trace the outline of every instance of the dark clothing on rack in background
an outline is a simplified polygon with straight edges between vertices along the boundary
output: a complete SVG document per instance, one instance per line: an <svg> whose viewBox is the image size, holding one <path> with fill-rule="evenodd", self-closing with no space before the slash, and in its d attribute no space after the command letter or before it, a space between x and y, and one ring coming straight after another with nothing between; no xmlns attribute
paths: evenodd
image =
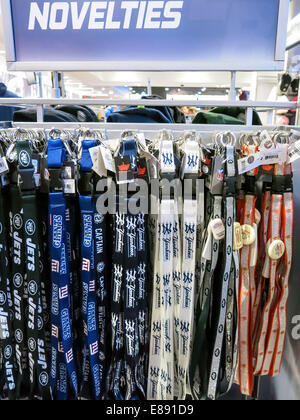
<svg viewBox="0 0 300 420"><path fill-rule="evenodd" d="M218 107L208 111L202 111L197 114L193 121L193 124L206 124L231 125L245 125L246 117L246 107ZM253 125L262 125L260 118L256 110L254 110L253 115Z"/></svg>
<svg viewBox="0 0 300 420"><path fill-rule="evenodd" d="M75 122L88 123L99 122L99 121L94 111L87 107L83 106L57 106L56 108L48 107L44 107L44 122ZM37 113L35 108L27 108L14 113L14 122L37 122Z"/></svg>
<svg viewBox="0 0 300 420"><path fill-rule="evenodd" d="M107 123L156 123L171 124L175 122L169 115L169 119L164 113L156 109L150 108L144 108L130 107L114 113L110 115L107 119Z"/></svg>
<svg viewBox="0 0 300 420"><path fill-rule="evenodd" d="M149 107L145 106L143 107L129 107L117 112L113 113L107 118L107 122L118 123L162 123L169 124L182 123L186 123L185 117L178 107L159 106L155 106ZM141 98L144 100L161 100L162 98L156 95L151 96L147 96Z"/></svg>
<svg viewBox="0 0 300 420"><path fill-rule="evenodd" d="M14 107L4 106L0 106L0 121L4 122L7 121L12 121L13 119L14 112L18 110L20 108ZM7 90L7 86L3 83L0 83L0 98L19 98L17 97L19 96L14 93Z"/></svg>

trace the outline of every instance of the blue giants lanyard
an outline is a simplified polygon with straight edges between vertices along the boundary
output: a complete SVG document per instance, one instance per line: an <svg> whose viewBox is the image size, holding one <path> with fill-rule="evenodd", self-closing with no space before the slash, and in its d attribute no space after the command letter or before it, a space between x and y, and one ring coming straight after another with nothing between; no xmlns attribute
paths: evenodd
<svg viewBox="0 0 300 420"><path fill-rule="evenodd" d="M50 175L49 215L50 237L50 244L49 242L51 265L52 295L51 316L51 342L52 346L51 359L51 385L53 398L62 399L67 399L68 395L68 378L69 378L75 398L78 399L78 385L73 346L70 291L71 283L67 238L67 211L66 200L63 194L62 179L61 181L62 168L66 155L63 143L60 139L50 139L48 143L48 164Z"/></svg>
<svg viewBox="0 0 300 420"><path fill-rule="evenodd" d="M84 355L84 364L83 369L86 370L86 360L88 355L89 359L90 371L92 375L94 387L94 396L96 400L100 400L101 394L99 344L99 334L97 294L97 279L95 263L95 219L97 222L95 199L93 195L93 190L90 195L80 195L81 229L82 233L81 238L81 272L82 294L82 311L84 327L85 344ZM92 163L89 152L89 149L96 146L96 141L83 141L82 146L81 171L82 177L87 176L92 173ZM81 193L85 192L88 193L88 191L81 191Z"/></svg>

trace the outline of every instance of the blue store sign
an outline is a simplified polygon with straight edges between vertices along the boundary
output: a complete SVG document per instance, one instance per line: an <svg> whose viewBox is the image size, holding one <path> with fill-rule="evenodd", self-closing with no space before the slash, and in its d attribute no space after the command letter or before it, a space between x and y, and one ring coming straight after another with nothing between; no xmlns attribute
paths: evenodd
<svg viewBox="0 0 300 420"><path fill-rule="evenodd" d="M184 70L275 70L283 67L288 10L288 0L126 0L105 1L63 0L2 0L9 66L14 69L31 70Z"/></svg>

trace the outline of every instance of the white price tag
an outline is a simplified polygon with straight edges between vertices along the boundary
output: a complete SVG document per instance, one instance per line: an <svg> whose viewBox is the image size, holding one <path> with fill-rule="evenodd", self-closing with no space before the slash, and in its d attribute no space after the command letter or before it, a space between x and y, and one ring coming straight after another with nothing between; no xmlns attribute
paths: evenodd
<svg viewBox="0 0 300 420"><path fill-rule="evenodd" d="M5 157L1 157L0 160L0 175L3 175L9 172L9 168Z"/></svg>
<svg viewBox="0 0 300 420"><path fill-rule="evenodd" d="M100 146L100 152L102 156L103 162L106 169L107 170L108 170L115 173L116 171L115 164L113 159L112 154L109 149L105 148L104 146Z"/></svg>
<svg viewBox="0 0 300 420"><path fill-rule="evenodd" d="M67 194L72 194L72 195L76 193L75 179L67 179L65 180L64 181L64 193Z"/></svg>
<svg viewBox="0 0 300 420"><path fill-rule="evenodd" d="M290 164L300 159L300 140L291 145L288 150L288 159L287 163Z"/></svg>
<svg viewBox="0 0 300 420"><path fill-rule="evenodd" d="M240 175L248 172L252 171L260 166L268 165L272 165L281 163L285 163L287 160L287 145L276 148L277 149L266 150L247 156L249 157L243 158L238 160L238 170Z"/></svg>
<svg viewBox="0 0 300 420"><path fill-rule="evenodd" d="M102 157L100 150L100 146L99 146L89 149L89 151L93 164L93 171L99 175L101 177L106 177L107 175L107 171L105 167L103 162Z"/></svg>

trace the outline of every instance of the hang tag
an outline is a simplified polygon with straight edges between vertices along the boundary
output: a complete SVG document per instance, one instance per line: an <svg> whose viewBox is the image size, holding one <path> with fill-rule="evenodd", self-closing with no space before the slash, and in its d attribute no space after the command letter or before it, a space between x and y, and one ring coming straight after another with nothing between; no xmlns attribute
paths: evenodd
<svg viewBox="0 0 300 420"><path fill-rule="evenodd" d="M193 141L188 141L185 146L185 153L184 157L181 175L182 180L186 174L198 174L199 172L200 154L199 145L197 142Z"/></svg>
<svg viewBox="0 0 300 420"><path fill-rule="evenodd" d="M255 241L251 247L250 260L250 267L255 267L257 263L258 255L258 225L256 224L254 224L255 236Z"/></svg>
<svg viewBox="0 0 300 420"><path fill-rule="evenodd" d="M98 147L90 148L89 151L93 164L93 171L102 178L103 177L107 177L107 171L104 165L104 163L100 149L100 146L96 146Z"/></svg>
<svg viewBox="0 0 300 420"><path fill-rule="evenodd" d="M210 261L212 257L213 236L210 227L208 227L208 234L207 239L203 248L202 257L204 259Z"/></svg>
<svg viewBox="0 0 300 420"><path fill-rule="evenodd" d="M270 150L275 148L275 143L273 142L271 137L267 130L265 130L261 133L260 138L261 143L260 146L260 150Z"/></svg>
<svg viewBox="0 0 300 420"><path fill-rule="evenodd" d="M5 157L1 157L0 160L0 176L7 174L9 171L9 169L7 161Z"/></svg>
<svg viewBox="0 0 300 420"><path fill-rule="evenodd" d="M75 179L65 179L64 182L64 194L67 195L75 195L76 193L76 184Z"/></svg>
<svg viewBox="0 0 300 420"><path fill-rule="evenodd" d="M258 209L255 209L255 221L256 225L259 225L261 221L261 214Z"/></svg>
<svg viewBox="0 0 300 420"><path fill-rule="evenodd" d="M144 133L137 133L136 136L136 138L141 149L144 151L148 152L148 148L146 142L145 136Z"/></svg>
<svg viewBox="0 0 300 420"><path fill-rule="evenodd" d="M213 167L210 185L210 190L212 195L222 195L223 193L224 168L224 164L223 159L222 157L218 155L213 160Z"/></svg>
<svg viewBox="0 0 300 420"><path fill-rule="evenodd" d="M289 146L288 153L288 158L287 163L290 164L300 159L300 140L296 142Z"/></svg>
<svg viewBox="0 0 300 420"><path fill-rule="evenodd" d="M236 222L234 224L234 229L233 246L233 250L236 251L237 251L243 248L242 231L240 223Z"/></svg>
<svg viewBox="0 0 300 420"><path fill-rule="evenodd" d="M223 222L222 219L215 219L210 222L210 228L214 238L217 241L223 240L225 237L225 227Z"/></svg>
<svg viewBox="0 0 300 420"><path fill-rule="evenodd" d="M176 168L175 165L174 149L172 141L161 141L160 159L161 173L165 174L168 173L175 173Z"/></svg>
<svg viewBox="0 0 300 420"><path fill-rule="evenodd" d="M242 231L242 237L243 245L245 246L249 246L253 244L255 242L256 238L256 233L254 227L246 224L241 227Z"/></svg>
<svg viewBox="0 0 300 420"><path fill-rule="evenodd" d="M272 165L281 163L285 163L287 160L287 149L286 144L275 149L266 151L262 151L254 154L249 155L248 157L244 158L238 160L238 170L240 175L252 171L261 166L268 165Z"/></svg>
<svg viewBox="0 0 300 420"><path fill-rule="evenodd" d="M132 172L131 167L131 160L129 155L122 157L118 156L115 158L116 176L117 182L118 184L122 184L133 183L135 179L135 174Z"/></svg>
<svg viewBox="0 0 300 420"><path fill-rule="evenodd" d="M103 146L99 146L100 148L100 153L101 153L104 164L105 167L107 171L110 171L114 173L116 172L115 163L112 156L111 151Z"/></svg>
<svg viewBox="0 0 300 420"><path fill-rule="evenodd" d="M268 254L271 260L277 260L281 259L285 252L285 245L283 241L279 240L274 240L276 241L271 242L268 247Z"/></svg>

